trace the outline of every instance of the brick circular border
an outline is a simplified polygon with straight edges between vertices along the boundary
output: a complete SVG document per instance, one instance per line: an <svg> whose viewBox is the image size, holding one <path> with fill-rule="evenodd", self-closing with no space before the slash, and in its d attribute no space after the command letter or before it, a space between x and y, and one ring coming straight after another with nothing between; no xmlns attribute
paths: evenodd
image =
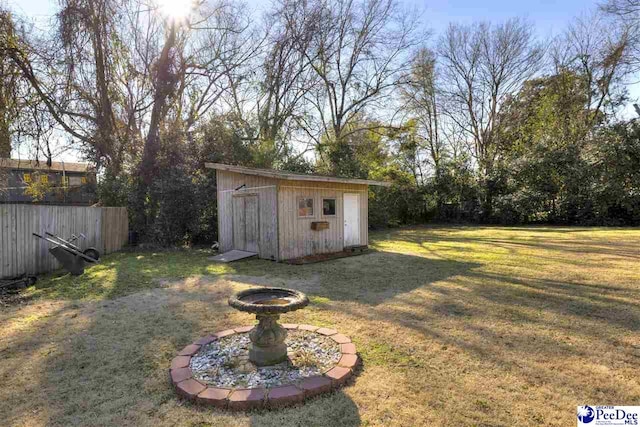
<svg viewBox="0 0 640 427"><path fill-rule="evenodd" d="M191 357L197 353L201 347L223 337L239 333L249 332L254 326L247 326L221 331L200 339L182 349L172 361L169 371L170 379L178 394L182 397L197 403L225 409L242 411L247 410L265 408L278 408L296 404L302 402L306 399L328 392L343 386L354 373L359 361L355 346L347 336L339 334L337 330L308 325L288 324L284 323L283 328L290 330L300 330L312 332L327 336L340 345L341 357L336 365L321 375L304 378L299 384L287 384L270 388L259 387L255 388L237 389L222 388L210 386L199 381L194 378L190 366Z"/></svg>

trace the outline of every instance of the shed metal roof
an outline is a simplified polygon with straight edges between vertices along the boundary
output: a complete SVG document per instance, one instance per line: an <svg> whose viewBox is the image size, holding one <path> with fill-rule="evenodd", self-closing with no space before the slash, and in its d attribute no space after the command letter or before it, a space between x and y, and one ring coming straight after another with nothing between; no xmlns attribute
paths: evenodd
<svg viewBox="0 0 640 427"><path fill-rule="evenodd" d="M392 184L388 182L361 179L345 178L317 175L304 174L268 169L253 168L247 167L230 165L218 163L205 163L206 168L257 176L286 180L312 181L319 182L327 182L349 184L374 185L388 187Z"/></svg>
<svg viewBox="0 0 640 427"><path fill-rule="evenodd" d="M52 162L51 167L47 165L46 161L40 161L16 159L0 158L0 169L38 170L46 171L85 172L95 172L94 168L88 163L58 162Z"/></svg>

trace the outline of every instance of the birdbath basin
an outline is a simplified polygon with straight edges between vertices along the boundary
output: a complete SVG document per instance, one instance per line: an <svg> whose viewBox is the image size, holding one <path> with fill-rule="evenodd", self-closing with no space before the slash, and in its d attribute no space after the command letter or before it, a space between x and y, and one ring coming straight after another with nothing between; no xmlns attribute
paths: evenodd
<svg viewBox="0 0 640 427"><path fill-rule="evenodd" d="M285 342L287 331L278 322L280 314L297 310L307 306L309 301L304 293L291 289L271 287L253 288L237 293L228 300L229 305L238 310L255 314L259 323L251 331L249 335L251 343L249 350L249 360L258 366L266 366L281 363L287 359L287 348Z"/></svg>

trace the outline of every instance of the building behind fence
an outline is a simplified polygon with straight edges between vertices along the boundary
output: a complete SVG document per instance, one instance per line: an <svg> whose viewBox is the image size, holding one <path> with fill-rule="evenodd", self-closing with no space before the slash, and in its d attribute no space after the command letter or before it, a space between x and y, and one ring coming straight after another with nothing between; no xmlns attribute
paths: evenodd
<svg viewBox="0 0 640 427"><path fill-rule="evenodd" d="M0 203L30 203L64 205L85 206L95 203L96 199L96 172L94 167L87 163L53 162L49 163L14 159L0 158ZM30 189L41 195L34 200L34 194L29 193Z"/></svg>
<svg viewBox="0 0 640 427"><path fill-rule="evenodd" d="M50 244L33 236L34 232L43 235L47 231L66 239L75 234L83 233L87 239L80 239L80 247L95 247L103 254L120 250L128 241L128 217L126 208L118 207L87 207L16 204L0 204L0 278L17 276L24 273L31 274L48 272L60 268L60 265L48 251Z"/></svg>

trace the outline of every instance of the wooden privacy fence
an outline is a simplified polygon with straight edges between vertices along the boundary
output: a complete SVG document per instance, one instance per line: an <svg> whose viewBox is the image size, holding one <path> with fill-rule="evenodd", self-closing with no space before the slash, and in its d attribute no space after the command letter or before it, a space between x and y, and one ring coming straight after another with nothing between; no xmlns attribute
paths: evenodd
<svg viewBox="0 0 640 427"><path fill-rule="evenodd" d="M117 251L125 245L128 239L128 217L126 208L116 207L86 207L13 204L0 204L0 278L16 276L25 273L32 274L48 272L60 268L60 265L48 251L50 243L32 236L34 232L43 235L46 231L67 239L73 234L83 233L87 239L81 239L79 247L95 247L103 254Z"/></svg>

